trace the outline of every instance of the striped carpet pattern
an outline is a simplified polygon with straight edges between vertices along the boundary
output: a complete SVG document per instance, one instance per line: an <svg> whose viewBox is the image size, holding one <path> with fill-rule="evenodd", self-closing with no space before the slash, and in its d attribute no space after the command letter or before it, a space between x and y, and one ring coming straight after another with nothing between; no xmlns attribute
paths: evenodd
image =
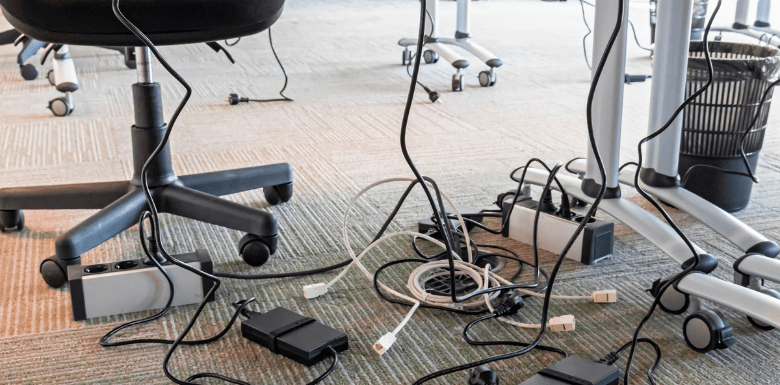
<svg viewBox="0 0 780 385"><path fill-rule="evenodd" d="M418 1L295 0L273 28L276 48L291 78L286 92L295 102L229 105L224 100L230 92L255 98L274 98L283 80L264 33L244 39L230 51L237 61L235 66L203 44L161 48L172 65L193 85L194 93L172 136L173 166L179 175L289 161L295 169L295 196L289 203L269 207L260 190L231 195L227 199L274 213L281 230L279 251L262 267L250 268L239 259L236 244L242 233L163 214L164 242L172 252L181 253L205 247L215 259L215 270L251 274L287 272L331 265L348 258L340 237L341 220L351 197L366 185L387 177L412 176L401 155L398 136L409 78L400 62L398 39L416 34ZM420 81L443 93L442 104L431 104L419 89L410 119L408 147L420 171L433 178L457 204L488 209L498 194L513 187L507 173L534 156L553 163L581 155L586 147L585 104L590 75L582 57L581 38L585 31L577 1L548 3L535 0L474 2L472 36L504 60L495 88L480 88L476 76L484 66L469 54L463 93L449 92L452 69L443 61L422 67ZM169 384L160 367L167 348L148 344L102 349L98 338L121 323L152 314L147 312L74 322L67 288L49 289L37 273L40 261L54 254L54 239L95 211L27 211L25 230L0 236L0 384ZM73 116L54 118L44 106L58 94L43 77L29 82L22 80L16 62L17 49L5 45L0 48L0 183L2 187L125 180L133 176L129 128L132 121L131 85L137 77L114 51L85 47L72 48L80 83ZM350 348L325 384L407 384L432 371L510 351L508 347L470 347L460 336L470 317L428 310L418 310L389 352L377 357L370 345L400 322L408 309L380 300L363 276L354 271L319 299L305 300L302 286L332 279L335 271L316 277L262 281L226 281L191 333L191 338L204 338L220 331L232 314L231 302L255 296L254 310L265 311L281 306L317 319L350 335ZM596 360L626 342L652 300L644 291L656 279L679 270L658 248L617 222L614 258L591 268L566 260L555 288L556 294L579 295L600 289L617 288L620 302L610 305L559 301L552 304L551 315L574 314L578 320L576 332L548 335L543 343ZM739 342L733 349L701 355L686 347L680 330L684 317L657 312L642 333L660 343L664 356L656 375L659 384L775 384L780 382L780 333L758 331L741 315L722 308ZM224 338L207 346L179 348L169 365L180 380L198 372L218 372L256 384L303 384L316 378L330 362L307 368L243 340L236 325ZM780 219L780 107L774 107L750 206L736 216L769 238L780 241ZM368 244L405 187L393 183L374 190L356 205L347 230L357 249ZM622 161L636 160L635 144L647 130L650 82L626 86L623 119ZM736 248L685 214L671 209L671 215L692 239L722 262L714 275L729 281L732 261L741 256ZM137 226L82 256L83 264L140 258ZM518 384L560 357L539 351L495 364L503 384ZM185 325L196 306L171 309L161 320L119 334L122 339L142 337L174 338ZM536 333L490 321L473 329L474 338L530 341ZM430 212L423 194L412 193L390 230L410 229ZM386 261L413 256L409 239L395 239L370 254L366 264L373 270ZM162 84L165 113L170 116L184 90L157 64L155 78ZM649 55L630 42L627 63L629 74L651 73ZM642 42L649 42L646 0L631 1L630 13ZM531 247L477 230L476 240L509 247L530 261ZM638 351L631 383L646 384L644 373L653 361L652 351L643 345ZM454 30L455 2L441 2L440 30L445 37ZM404 286L411 267L390 268L383 281L399 289ZM535 323L540 315L541 302L530 298L518 319ZM430 382L434 384L464 384L467 374L459 373ZM730 24L735 2L726 0L720 24ZM637 194L624 189L627 198L650 210ZM556 256L542 252L544 266L550 268ZM38 69L43 76L50 68L49 62ZM10 26L0 18L0 30Z"/></svg>

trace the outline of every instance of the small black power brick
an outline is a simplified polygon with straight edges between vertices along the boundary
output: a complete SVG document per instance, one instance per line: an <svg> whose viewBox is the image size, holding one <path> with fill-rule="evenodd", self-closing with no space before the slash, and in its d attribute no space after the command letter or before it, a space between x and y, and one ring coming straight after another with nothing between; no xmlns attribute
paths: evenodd
<svg viewBox="0 0 780 385"><path fill-rule="evenodd" d="M345 333L327 326L312 318L306 317L286 309L280 307L265 313L246 311L241 312L247 319L241 322L242 336L267 348L274 353L279 354L307 366L311 366L328 357L329 346L333 348L337 353L348 349L348 338Z"/></svg>
<svg viewBox="0 0 780 385"><path fill-rule="evenodd" d="M592 361L576 356L569 356L569 357L549 367L538 372L538 374L523 382L519 385L617 385L619 382L619 375L620 371L617 367Z"/></svg>

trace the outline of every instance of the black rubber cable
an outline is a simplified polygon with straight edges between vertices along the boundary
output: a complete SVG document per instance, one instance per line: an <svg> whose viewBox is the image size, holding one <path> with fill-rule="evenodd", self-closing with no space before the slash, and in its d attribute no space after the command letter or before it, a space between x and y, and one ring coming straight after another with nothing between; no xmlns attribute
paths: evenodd
<svg viewBox="0 0 780 385"><path fill-rule="evenodd" d="M700 261L700 257L694 246L659 203L643 190L639 183L640 174L642 167L638 167L634 176L634 185L636 189L664 218L669 225L683 241L693 254L693 263L664 284L659 288L658 293L650 308L635 330L631 344L631 348L624 376L624 383L628 384L632 364L639 333L643 327L650 318L657 307L665 290L696 269ZM712 84L714 72L709 50L708 37L713 22L719 11L723 0L719 0L706 26L704 34L704 52L708 70L708 81L698 90L683 102L661 128L641 140L638 145L638 164L642 165L642 145L659 136L669 127L683 110L689 104L705 91Z"/></svg>
<svg viewBox="0 0 780 385"><path fill-rule="evenodd" d="M334 371L335 368L339 361L338 354L331 346L328 346L327 349L331 354L333 358L332 362L328 369L315 379L306 385L315 385L321 382ZM191 383L191 381L202 378L212 378L235 384L242 385L246 384L245 382L226 377L222 375L214 373L200 373L202 374L197 374L190 377L186 380L187 383Z"/></svg>
<svg viewBox="0 0 780 385"><path fill-rule="evenodd" d="M183 340L192 328L208 301L221 285L220 279L212 275L190 266L171 256L164 248L161 237L158 212L148 184L148 173L151 166L167 144L177 119L192 94L192 89L186 81L173 69L159 52L151 41L131 22L124 16L119 8L119 0L112 0L112 9L117 19L147 46L160 63L185 89L186 93L172 115L167 127L158 145L144 164L141 171L142 187L150 209L150 216L152 224L153 238L161 254L170 262L201 277L211 280L214 284L201 302L184 330L170 346L163 360L163 371L168 378L175 383L183 385L187 383L180 380L171 374L167 367L171 357L178 345L185 344ZM235 383L241 383L238 379ZM154 256L149 257L154 260Z"/></svg>
<svg viewBox="0 0 780 385"><path fill-rule="evenodd" d="M509 346L528 347L528 343L512 341L477 341L472 339L468 334L469 330L474 326L479 323L489 319L498 318L495 313L491 313L491 314L477 318L469 323L463 330L463 337L466 342L472 345L479 346ZM568 358L568 353L561 349L549 346L539 344L535 349L556 353L562 355L564 358Z"/></svg>
<svg viewBox="0 0 780 385"><path fill-rule="evenodd" d="M565 246L551 273L543 304L540 331L535 340L526 347L515 352L489 358L439 371L421 378L413 384L419 385L432 379L451 373L475 367L484 364L525 354L539 344L546 331L546 327L549 303L555 279L563 260L571 247L597 209L606 192L606 171L598 149L592 122L592 108L595 91L609 55L622 26L624 2L619 0L616 24L611 35L592 80L587 103L587 117L588 131L591 148L598 166L602 182L599 191L590 209ZM547 182L547 189L555 177L552 172ZM425 2L422 1L424 11Z"/></svg>
<svg viewBox="0 0 780 385"><path fill-rule="evenodd" d="M771 90L780 83L780 79L777 79L769 85L763 94L758 106L759 106L750 123L746 128L745 132L742 133L740 139L740 155L747 172L741 172L728 170L714 166L702 164L694 165L688 169L681 179L681 184L684 187L690 176L693 169L713 169L722 173L730 175L735 175L748 177L755 183L759 183L759 179L755 175L749 163L744 147L745 141L758 121L759 118L762 113L764 104L766 101Z"/></svg>
<svg viewBox="0 0 780 385"><path fill-rule="evenodd" d="M248 99L248 101L253 102L258 102L262 103L267 102L273 102L288 101L290 102L295 101L282 93L286 90L288 83L288 76L284 67L275 49L272 38L271 29L269 26L268 31L269 44L275 59L277 62L284 76L284 84L282 88L279 92L279 95L283 98L263 99ZM237 41L234 45L238 43Z"/></svg>

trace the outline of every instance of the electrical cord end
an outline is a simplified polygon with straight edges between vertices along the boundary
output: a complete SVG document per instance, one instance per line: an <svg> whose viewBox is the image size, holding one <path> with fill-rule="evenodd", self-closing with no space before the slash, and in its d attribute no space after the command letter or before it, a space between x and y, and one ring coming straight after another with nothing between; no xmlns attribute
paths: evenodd
<svg viewBox="0 0 780 385"><path fill-rule="evenodd" d="M557 332L564 331L571 331L575 330L575 317L572 315L563 315L563 316L551 318L548 325L551 331Z"/></svg>
<svg viewBox="0 0 780 385"><path fill-rule="evenodd" d="M593 292L594 303L613 303L617 302L617 295L616 290L601 290Z"/></svg>
<svg viewBox="0 0 780 385"><path fill-rule="evenodd" d="M374 349L379 355L383 355L396 341L396 336L392 333L388 333L380 338L373 346Z"/></svg>
<svg viewBox="0 0 780 385"><path fill-rule="evenodd" d="M307 285L303 287L303 291L305 299L311 299L316 298L328 292L327 284L323 283L317 283L315 284Z"/></svg>
<svg viewBox="0 0 780 385"><path fill-rule="evenodd" d="M470 375L468 381L468 385L499 385L499 376L486 364L477 367L471 370Z"/></svg>
<svg viewBox="0 0 780 385"><path fill-rule="evenodd" d="M249 102L249 98L241 97L234 93L231 93L227 99L230 105L236 105L240 103L244 103Z"/></svg>
<svg viewBox="0 0 780 385"><path fill-rule="evenodd" d="M521 294L515 290L510 293L505 295L500 305L496 306L496 307L493 313L497 316L501 317L513 315L517 313L524 306L524 302Z"/></svg>
<svg viewBox="0 0 780 385"><path fill-rule="evenodd" d="M433 103L442 103L440 99L441 95L438 91L433 90L428 92L429 98L432 104Z"/></svg>

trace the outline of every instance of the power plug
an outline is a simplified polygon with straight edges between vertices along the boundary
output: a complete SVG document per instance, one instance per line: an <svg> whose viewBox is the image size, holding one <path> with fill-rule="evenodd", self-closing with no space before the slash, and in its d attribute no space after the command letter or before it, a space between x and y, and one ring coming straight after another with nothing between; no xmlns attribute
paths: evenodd
<svg viewBox="0 0 780 385"><path fill-rule="evenodd" d="M477 367L471 370L468 382L468 385L499 385L499 377L489 366L485 364Z"/></svg>

